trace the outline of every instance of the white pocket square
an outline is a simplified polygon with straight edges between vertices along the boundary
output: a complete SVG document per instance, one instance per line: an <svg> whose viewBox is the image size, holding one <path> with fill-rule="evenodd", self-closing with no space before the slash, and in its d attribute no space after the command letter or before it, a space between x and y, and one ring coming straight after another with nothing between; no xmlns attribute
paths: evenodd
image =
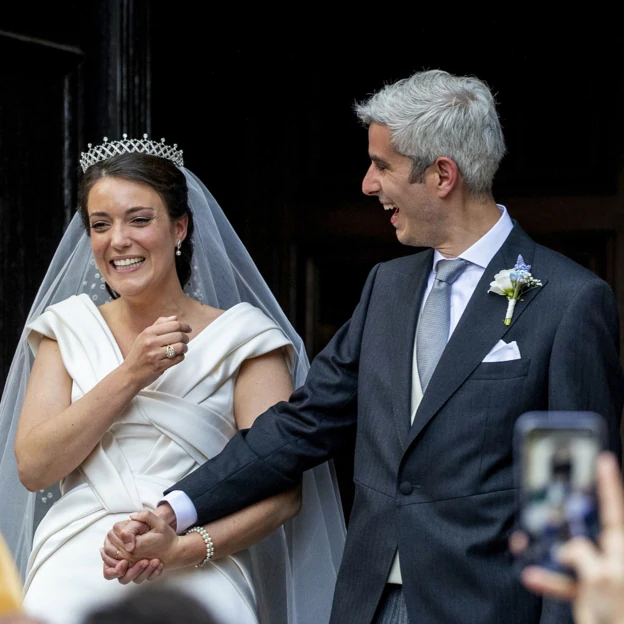
<svg viewBox="0 0 624 624"><path fill-rule="evenodd" d="M501 362L514 360L522 358L516 341L510 343L506 343L502 340L499 340L483 360L483 362Z"/></svg>

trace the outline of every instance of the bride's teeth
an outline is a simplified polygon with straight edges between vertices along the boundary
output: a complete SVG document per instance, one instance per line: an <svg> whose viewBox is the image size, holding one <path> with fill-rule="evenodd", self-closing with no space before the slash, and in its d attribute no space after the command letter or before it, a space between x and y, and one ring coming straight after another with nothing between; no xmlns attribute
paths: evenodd
<svg viewBox="0 0 624 624"><path fill-rule="evenodd" d="M114 260L113 263L115 267L120 267L137 266L143 263L144 259L140 258L133 258L135 259L130 259Z"/></svg>
<svg viewBox="0 0 624 624"><path fill-rule="evenodd" d="M384 204L383 206L385 211L392 210L393 210L397 207L393 204Z"/></svg>

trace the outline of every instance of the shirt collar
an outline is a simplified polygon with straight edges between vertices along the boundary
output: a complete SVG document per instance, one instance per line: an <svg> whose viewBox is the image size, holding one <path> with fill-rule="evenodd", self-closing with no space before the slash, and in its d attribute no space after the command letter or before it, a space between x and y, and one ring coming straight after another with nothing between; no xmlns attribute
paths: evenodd
<svg viewBox="0 0 624 624"><path fill-rule="evenodd" d="M494 256L502 246L513 228L513 223L504 205L496 204L501 213L500 218L493 227L470 247L457 257L467 261L484 269L486 268ZM433 266L435 267L437 262L442 259L447 259L438 250L434 250Z"/></svg>

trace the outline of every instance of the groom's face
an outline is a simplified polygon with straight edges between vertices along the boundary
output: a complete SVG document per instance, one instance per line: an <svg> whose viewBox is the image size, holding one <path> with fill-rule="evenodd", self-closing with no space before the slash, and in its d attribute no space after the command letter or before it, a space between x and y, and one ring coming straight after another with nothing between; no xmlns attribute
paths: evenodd
<svg viewBox="0 0 624 624"><path fill-rule="evenodd" d="M362 183L362 189L365 194L377 197L390 216L390 223L394 226L398 240L404 245L435 247L441 238L441 212L431 177L426 171L423 183L412 183L410 179L412 170L412 162L410 158L397 152L391 144L389 128L383 125L372 123L369 128L369 155L371 163Z"/></svg>

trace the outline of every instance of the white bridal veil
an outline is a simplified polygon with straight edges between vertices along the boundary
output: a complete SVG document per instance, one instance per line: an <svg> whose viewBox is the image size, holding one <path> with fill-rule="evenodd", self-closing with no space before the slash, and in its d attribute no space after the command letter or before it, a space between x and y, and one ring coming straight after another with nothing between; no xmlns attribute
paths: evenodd
<svg viewBox="0 0 624 624"><path fill-rule="evenodd" d="M250 549L254 566L254 579L262 622L295 624L318 624L329 620L329 611L346 532L333 464L328 462L306 472L303 481L303 505L300 513L280 529ZM259 308L279 325L295 347L295 364L291 372L294 387L303 384L309 366L303 343L281 309L239 238L216 201L200 180L183 167L189 190L189 202L194 218L192 276L185 289L189 295L215 307L227 309L244 300ZM24 329L11 366L0 405L0 529L11 549L23 577L31 547L34 529L39 519L58 497L58 488L35 493L28 492L19 481L13 447L18 419L33 359ZM61 241L29 313L27 323L39 316L48 306L80 293L89 293L97 306L109 300L103 278L99 275L80 216L76 214Z"/></svg>

